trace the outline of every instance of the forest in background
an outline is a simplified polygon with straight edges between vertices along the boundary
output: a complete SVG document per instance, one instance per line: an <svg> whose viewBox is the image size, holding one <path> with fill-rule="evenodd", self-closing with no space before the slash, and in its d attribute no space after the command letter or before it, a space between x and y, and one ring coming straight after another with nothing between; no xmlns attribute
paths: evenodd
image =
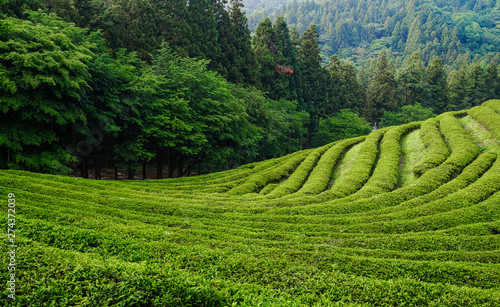
<svg viewBox="0 0 500 307"><path fill-rule="evenodd" d="M399 1L395 0L362 0L358 1L344 0L299 1L293 0L286 1L280 0L261 1L257 0L246 0L242 2L248 7L250 29L253 31L261 20L269 16L273 21L283 15L291 28L295 26L300 34L311 24L316 24L320 37L322 54L326 62L331 55L338 54L341 59L348 59L362 66L370 59L376 57L383 49L390 49L396 60L398 67L416 51L420 52L424 64L428 65L436 55L442 59L447 72L459 69L463 63L480 62L484 65L493 59L498 60L498 50L500 50L500 2L493 0L456 0L452 1L428 0Z"/></svg>
<svg viewBox="0 0 500 307"><path fill-rule="evenodd" d="M500 94L500 80L496 55L478 52L473 58L470 52L457 49L457 58L463 62L453 71L445 58L429 52L419 44L404 43L404 53L386 45L372 51L365 61L349 62L341 50L358 48L333 44L340 55L332 54L325 63L325 43L322 23L309 22L306 27L291 27L290 16L262 19L252 35L241 0L200 0L187 2L183 0L162 1L158 0L86 0L82 1L6 0L0 4L2 15L0 30L0 167L54 173L69 173L78 170L80 176L87 178L91 168L95 178L101 178L101 171L110 169L126 171L130 180L139 172L146 179L148 169L154 168L158 178L199 174L233 167L246 163L280 156L299 150L371 132L371 124L386 126L426 119L442 112L469 108ZM366 15L363 20L377 19L391 10ZM304 5L329 7L325 2L305 1ZM374 2L361 1L371 13L375 10ZM415 9L411 18L421 20L423 10ZM406 9L404 17L411 20ZM417 9L420 2L412 2Z"/></svg>

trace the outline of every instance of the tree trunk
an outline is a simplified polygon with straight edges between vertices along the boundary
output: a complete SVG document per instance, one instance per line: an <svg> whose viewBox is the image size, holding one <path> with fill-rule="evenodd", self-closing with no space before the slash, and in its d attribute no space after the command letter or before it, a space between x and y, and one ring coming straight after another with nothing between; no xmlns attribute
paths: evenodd
<svg viewBox="0 0 500 307"><path fill-rule="evenodd" d="M167 153L168 167L168 178L173 178L177 156L177 155L172 152L172 149L169 148Z"/></svg>
<svg viewBox="0 0 500 307"><path fill-rule="evenodd" d="M156 163L156 178L159 179L163 179L163 167L164 165L163 160L163 156L160 149L159 148L157 152Z"/></svg>
<svg viewBox="0 0 500 307"><path fill-rule="evenodd" d="M82 157L81 170L81 177L88 179L88 161L87 157Z"/></svg>
<svg viewBox="0 0 500 307"><path fill-rule="evenodd" d="M196 175L201 175L202 169L202 165L201 160L198 165L198 174Z"/></svg>
<svg viewBox="0 0 500 307"><path fill-rule="evenodd" d="M157 161L156 166L156 174L157 172L156 177L158 179L163 179L163 163L161 161Z"/></svg>
<svg viewBox="0 0 500 307"><path fill-rule="evenodd" d="M135 171L133 169L129 169L128 172L128 179L130 180L134 180Z"/></svg>
<svg viewBox="0 0 500 307"><path fill-rule="evenodd" d="M116 165L114 168L114 179L117 180L118 180L118 168Z"/></svg>
<svg viewBox="0 0 500 307"><path fill-rule="evenodd" d="M177 177L180 178L178 177L183 177L183 161L181 161L183 160L179 161L178 166L178 172Z"/></svg>
<svg viewBox="0 0 500 307"><path fill-rule="evenodd" d="M309 149L310 137L310 123L308 123L307 125L307 129L306 144L306 148L304 149Z"/></svg>
<svg viewBox="0 0 500 307"><path fill-rule="evenodd" d="M170 158L168 162L168 178L173 178L173 175L175 166L175 162L173 158Z"/></svg>

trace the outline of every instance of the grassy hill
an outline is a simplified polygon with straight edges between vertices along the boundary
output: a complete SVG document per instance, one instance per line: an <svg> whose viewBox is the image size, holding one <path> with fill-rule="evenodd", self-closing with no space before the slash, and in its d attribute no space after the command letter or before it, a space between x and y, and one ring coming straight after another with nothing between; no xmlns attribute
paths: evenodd
<svg viewBox="0 0 500 307"><path fill-rule="evenodd" d="M430 120L377 130L365 137L344 140L318 148L299 152L280 158L247 165L233 170L198 177L147 181L96 181L15 171L0 171L0 192L2 196L1 235L3 244L1 277L3 285L9 280L8 229L15 229L15 260L16 298L14 302L6 297L10 293L5 287L1 290L3 306L392 306L500 306L500 159L500 100L492 100L470 110L443 114ZM15 226L7 215L9 192L15 200Z"/></svg>

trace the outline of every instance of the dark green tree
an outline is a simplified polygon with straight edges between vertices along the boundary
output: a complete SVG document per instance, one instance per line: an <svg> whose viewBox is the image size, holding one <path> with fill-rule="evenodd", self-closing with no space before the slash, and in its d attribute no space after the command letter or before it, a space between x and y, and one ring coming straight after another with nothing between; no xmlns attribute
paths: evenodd
<svg viewBox="0 0 500 307"><path fill-rule="evenodd" d="M90 73L87 64L94 56L90 49L94 46L86 37L86 30L77 28L53 16L31 11L29 15L29 21L11 18L4 19L0 35L0 72L2 76L0 87L0 146L2 153L0 163L2 167L17 168L55 173L66 173L70 169L64 165L70 160L69 151L65 149L61 136L75 129L75 125L87 120L81 100L89 86Z"/></svg>
<svg viewBox="0 0 500 307"><path fill-rule="evenodd" d="M307 127L307 135L305 147L309 148L311 135L317 131L320 118L328 117L336 111L336 106L330 100L330 91L331 79L330 75L325 68L321 66L322 59L321 58L319 44L319 35L315 25L313 24L302 34L299 58L299 64L301 68L303 95L305 109L310 115L310 121Z"/></svg>
<svg viewBox="0 0 500 307"><path fill-rule="evenodd" d="M190 57L201 58L210 60L208 68L222 73L223 67L219 61L223 57L221 47L219 43L219 37L217 29L217 22L212 5L210 0L198 0L196 1L190 1L188 6L189 20L189 24L191 28L190 39L193 45L194 45L198 48L190 48L188 51Z"/></svg>
<svg viewBox="0 0 500 307"><path fill-rule="evenodd" d="M220 53L217 54L218 58L216 59L217 63L218 71L224 78L228 79L228 70L234 62L237 52L234 43L235 39L232 22L228 11L225 9L228 3L227 0L211 0L211 4L213 9L213 13L215 18L218 41L217 41L220 48Z"/></svg>
<svg viewBox="0 0 500 307"><path fill-rule="evenodd" d="M335 54L330 59L330 61L326 68L331 76L331 89L334 94L332 99L339 109L349 109L358 115L362 111L363 105L363 91L361 85L358 80L356 75L355 68L351 63L342 63Z"/></svg>
<svg viewBox="0 0 500 307"><path fill-rule="evenodd" d="M403 95L403 99L402 101L403 105L413 105L416 103L422 103L428 100L429 94L429 86L426 79L425 73L425 69L422 63L419 53L415 51L407 61L407 65L399 71L397 77L398 83L402 89Z"/></svg>
<svg viewBox="0 0 500 307"><path fill-rule="evenodd" d="M429 98L422 105L425 107L430 108L436 113L440 113L444 112L447 105L448 94L447 93L447 77L446 73L442 64L441 58L436 56L428 66L426 71L427 79L427 83L429 84L430 90Z"/></svg>
<svg viewBox="0 0 500 307"><path fill-rule="evenodd" d="M253 51L251 41L251 33L248 27L248 21L245 14L242 10L243 5L241 0L230 0L230 14L232 25L232 34L233 39L231 43L234 48L235 53L233 58L229 57L231 63L229 67L225 68L228 70L228 81L235 83L241 83L254 86L259 78L257 70L257 65Z"/></svg>
<svg viewBox="0 0 500 307"><path fill-rule="evenodd" d="M469 96L471 106L477 106L484 102L484 97L486 96L487 92L483 71L480 65L477 63L469 67L468 74L468 98Z"/></svg>
<svg viewBox="0 0 500 307"><path fill-rule="evenodd" d="M300 71L296 52L290 37L289 29L285 20L283 17L279 17L274 26L280 51L282 57L279 60L278 64L286 67L290 67L293 71L293 73L283 73L278 75L278 83L283 84L282 93L279 97L289 100L300 100L302 99Z"/></svg>
<svg viewBox="0 0 500 307"><path fill-rule="evenodd" d="M279 92L275 88L277 76L276 75L275 69L278 64L278 62L282 57L279 44L277 38L277 36L270 19L268 18L259 23L259 25L252 40L252 46L258 65L258 73L260 77L260 81L258 85L258 88L265 92L269 98L274 99L278 98Z"/></svg>
<svg viewBox="0 0 500 307"><path fill-rule="evenodd" d="M157 0L152 2L153 9L155 13L155 17L156 31L154 37L156 41L156 45L155 50L160 48L160 44L163 42L167 42L171 48L179 54L186 56L190 54L191 50L200 53L197 45L192 40L190 34L192 32L188 17L188 8L185 0L179 0L159 1Z"/></svg>
<svg viewBox="0 0 500 307"><path fill-rule="evenodd" d="M482 97L484 101L491 99L497 99L500 95L500 77L497 64L495 62L491 62L487 67L483 77L484 81L484 96Z"/></svg>
<svg viewBox="0 0 500 307"><path fill-rule="evenodd" d="M125 48L129 51L137 51L142 59L150 60L149 53L156 49L159 45L155 36L158 32L155 17L155 9L150 0L140 0L136 1L130 0L114 0L106 11L100 22L99 27L105 29L103 33L111 48L116 49L121 48Z"/></svg>
<svg viewBox="0 0 500 307"><path fill-rule="evenodd" d="M382 51L378 57L376 69L370 83L367 93L365 109L366 113L365 117L370 121L374 122L377 127L381 117L385 111L396 111L399 107L399 100L397 92L397 85L394 74L392 65L387 60L386 52Z"/></svg>
<svg viewBox="0 0 500 307"><path fill-rule="evenodd" d="M468 69L467 64L464 63L458 71L455 70L450 73L447 80L448 90L447 88L448 96L448 103L446 111L455 111L467 109L471 108L472 106L470 94L470 82L468 78Z"/></svg>
<svg viewBox="0 0 500 307"><path fill-rule="evenodd" d="M24 18L29 17L25 13L25 8L32 10L37 10L43 7L43 4L38 0L4 0L0 2L0 14L5 14L6 16L18 18Z"/></svg>

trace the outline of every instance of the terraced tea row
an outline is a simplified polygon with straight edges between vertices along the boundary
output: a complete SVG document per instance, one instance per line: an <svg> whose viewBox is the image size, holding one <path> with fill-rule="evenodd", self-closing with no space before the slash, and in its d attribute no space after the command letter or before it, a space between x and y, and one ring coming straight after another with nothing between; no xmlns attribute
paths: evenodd
<svg viewBox="0 0 500 307"><path fill-rule="evenodd" d="M0 171L0 195L14 193L16 197L17 257L18 306L56 305L121 306L318 306L352 305L398 306L500 306L500 158L500 147L494 139L500 136L500 101L490 101L470 110L444 114L427 121L373 131L369 136L344 140L321 147L219 173L190 178L120 182L87 180L14 171ZM415 160L410 158L419 147L404 145L417 137L424 149ZM406 184L402 179L404 168L414 173L414 178ZM486 147L483 143L485 134L491 139ZM8 221L5 214L0 219L4 224ZM1 233L4 241L7 235L4 228Z"/></svg>

